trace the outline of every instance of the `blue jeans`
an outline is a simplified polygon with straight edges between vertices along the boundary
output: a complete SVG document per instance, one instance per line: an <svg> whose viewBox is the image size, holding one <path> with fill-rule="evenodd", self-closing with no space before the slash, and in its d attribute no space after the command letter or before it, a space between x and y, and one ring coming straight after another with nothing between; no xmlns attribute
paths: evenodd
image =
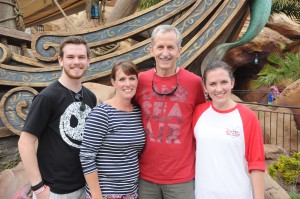
<svg viewBox="0 0 300 199"><path fill-rule="evenodd" d="M139 192L138 190L139 199L195 199L194 191L195 187L195 183L194 180L189 181L184 183L172 184L158 184L147 181L140 178L139 181Z"/></svg>

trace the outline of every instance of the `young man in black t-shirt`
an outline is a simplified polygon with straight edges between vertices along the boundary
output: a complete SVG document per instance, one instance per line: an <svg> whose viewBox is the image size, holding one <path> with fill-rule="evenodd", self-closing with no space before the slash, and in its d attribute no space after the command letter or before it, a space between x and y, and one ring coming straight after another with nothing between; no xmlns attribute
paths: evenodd
<svg viewBox="0 0 300 199"><path fill-rule="evenodd" d="M63 199L68 198L81 199L85 199L85 193L84 189L85 181L79 158L79 152L82 139L82 135L86 117L96 104L96 96L81 84L82 78L86 71L90 63L89 56L89 48L84 40L78 36L70 36L63 40L60 47L59 63L62 68L62 73L59 79L46 88L35 97L32 103L21 134L18 145L23 164L31 182L34 198L56 198ZM35 143L38 139L39 144L36 152L35 147Z"/></svg>

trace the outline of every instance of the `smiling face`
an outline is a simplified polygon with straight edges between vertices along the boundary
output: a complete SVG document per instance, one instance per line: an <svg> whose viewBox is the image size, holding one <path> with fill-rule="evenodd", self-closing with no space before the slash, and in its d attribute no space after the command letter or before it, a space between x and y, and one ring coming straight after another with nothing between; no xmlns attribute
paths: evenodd
<svg viewBox="0 0 300 199"><path fill-rule="evenodd" d="M171 31L161 32L157 33L151 46L150 47L150 51L151 55L155 58L157 74L161 76L167 76L174 75L174 72L176 68L176 64L177 58L179 58L181 50L181 47L179 47L178 40L174 31L170 30Z"/></svg>
<svg viewBox="0 0 300 199"><path fill-rule="evenodd" d="M205 90L209 95L212 100L214 106L218 109L223 110L227 109L232 106L231 91L234 85L234 80L230 75L228 71L223 68L216 68L211 70L210 70L206 73L205 84L204 86Z"/></svg>
<svg viewBox="0 0 300 199"><path fill-rule="evenodd" d="M129 75L126 75L122 69L120 68L116 71L115 76L115 80L113 79L111 79L112 84L116 89L116 96L121 98L131 100L135 94L137 89L138 81L137 75L133 74Z"/></svg>
<svg viewBox="0 0 300 199"><path fill-rule="evenodd" d="M87 50L85 45L83 44L66 44L63 48L63 57L59 57L58 59L60 66L62 66L63 70L63 74L62 75L67 77L70 79L78 79L82 78L86 71L89 65L90 61L87 54Z"/></svg>

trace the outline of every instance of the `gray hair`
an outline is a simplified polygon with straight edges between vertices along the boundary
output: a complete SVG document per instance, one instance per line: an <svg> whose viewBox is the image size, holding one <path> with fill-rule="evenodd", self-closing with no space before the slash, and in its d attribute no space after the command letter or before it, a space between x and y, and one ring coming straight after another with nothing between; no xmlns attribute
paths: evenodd
<svg viewBox="0 0 300 199"><path fill-rule="evenodd" d="M152 47L154 45L154 41L157 34L159 33L163 33L171 31L174 31L176 35L178 47L180 48L181 47L182 39L181 35L178 29L175 27L171 25L161 25L157 26L152 32L151 37L151 43Z"/></svg>

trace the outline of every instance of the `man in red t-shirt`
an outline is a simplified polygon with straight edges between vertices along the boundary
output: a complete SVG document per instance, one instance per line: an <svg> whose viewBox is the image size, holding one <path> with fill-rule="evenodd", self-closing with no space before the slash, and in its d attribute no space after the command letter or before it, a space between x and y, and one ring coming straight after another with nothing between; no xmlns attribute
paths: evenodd
<svg viewBox="0 0 300 199"><path fill-rule="evenodd" d="M206 101L202 84L202 81L200 77L182 68L176 66L176 62L180 55L181 51L181 35L176 27L169 25L160 25L153 30L151 38L150 53L155 59L156 67L139 74L139 83L135 99L141 107L143 124L146 134L146 145L140 156L139 198L144 199L183 199L194 199L195 156L195 143L193 135L192 122L192 117L195 106Z"/></svg>

